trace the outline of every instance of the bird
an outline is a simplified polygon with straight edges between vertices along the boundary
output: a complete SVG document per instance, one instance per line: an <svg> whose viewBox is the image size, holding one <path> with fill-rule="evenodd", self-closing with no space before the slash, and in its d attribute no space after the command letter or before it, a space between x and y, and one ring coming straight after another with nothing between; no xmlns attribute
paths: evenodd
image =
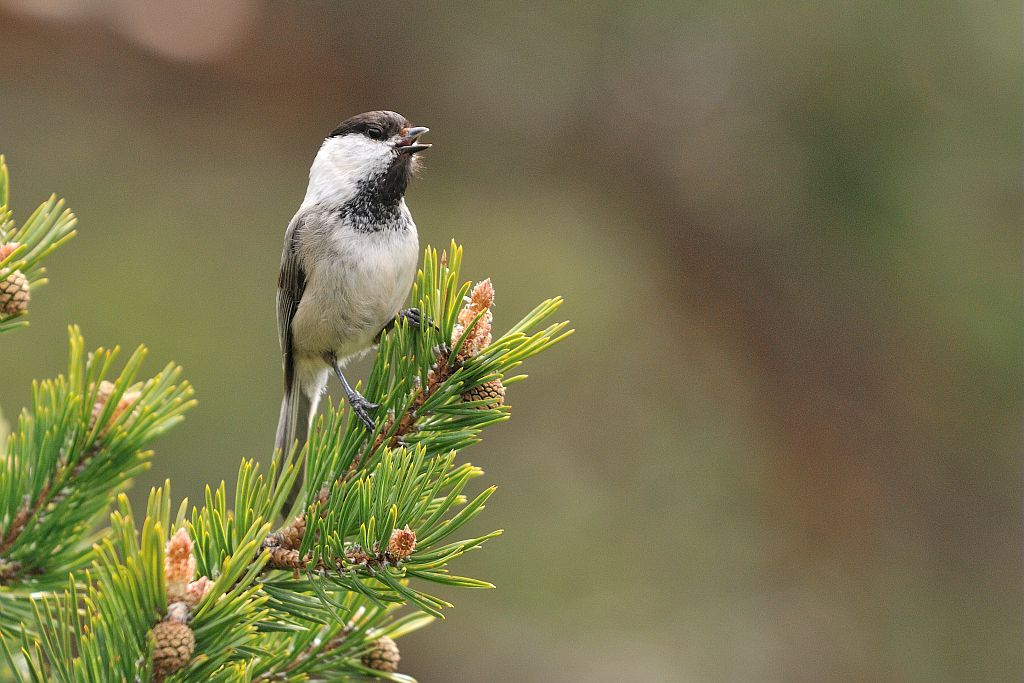
<svg viewBox="0 0 1024 683"><path fill-rule="evenodd" d="M286 451L304 446L319 402L332 371L340 381L351 410L366 429L373 431L376 405L362 396L346 379L343 369L346 362L370 349L382 333L403 318L412 326L420 326L420 313L414 308L402 309L415 276L419 250L417 230L404 195L419 164L419 154L432 146L418 140L430 129L412 125L405 117L392 111L370 111L344 120L324 139L312 162L306 194L285 232L277 292L277 324L284 371L284 390L274 448ZM303 481L298 477L286 501L285 511L292 508Z"/></svg>

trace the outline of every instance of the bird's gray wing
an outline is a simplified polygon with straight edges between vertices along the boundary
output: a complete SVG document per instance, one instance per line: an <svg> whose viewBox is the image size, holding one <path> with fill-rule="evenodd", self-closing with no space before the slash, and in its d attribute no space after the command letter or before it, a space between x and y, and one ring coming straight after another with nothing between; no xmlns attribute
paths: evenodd
<svg viewBox="0 0 1024 683"><path fill-rule="evenodd" d="M307 214L299 211L292 220L286 230L278 283L277 306L279 340L285 368L285 382L286 390L291 390L294 368L292 353L293 342L291 324L300 303L306 284L306 275L302 267L298 253L299 243L305 227Z"/></svg>

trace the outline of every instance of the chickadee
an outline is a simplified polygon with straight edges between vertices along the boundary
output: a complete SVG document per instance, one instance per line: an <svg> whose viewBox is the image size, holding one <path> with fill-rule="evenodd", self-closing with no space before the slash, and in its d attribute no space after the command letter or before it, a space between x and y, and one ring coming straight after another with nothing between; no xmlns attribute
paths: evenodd
<svg viewBox="0 0 1024 683"><path fill-rule="evenodd" d="M285 389L274 447L286 450L304 444L330 370L338 376L353 412L368 429L373 429L373 412L377 407L352 388L341 369L345 362L370 348L379 334L404 316L414 326L420 323L416 309L401 310L414 279L419 249L416 227L403 196L418 163L417 154L431 146L417 141L429 129L411 126L406 118L391 111L374 111L357 115L341 123L323 142L311 166L306 196L286 230L277 294L278 330L284 366ZM287 503L290 509L302 481L297 481Z"/></svg>

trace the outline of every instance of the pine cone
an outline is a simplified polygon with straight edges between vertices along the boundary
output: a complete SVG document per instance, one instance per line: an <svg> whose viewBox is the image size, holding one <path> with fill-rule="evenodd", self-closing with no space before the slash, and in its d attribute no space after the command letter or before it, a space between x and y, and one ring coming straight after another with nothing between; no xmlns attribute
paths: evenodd
<svg viewBox="0 0 1024 683"><path fill-rule="evenodd" d="M10 316L22 313L27 310L30 297L30 286L27 277L20 271L14 271L6 275L5 279L0 282L0 313Z"/></svg>
<svg viewBox="0 0 1024 683"><path fill-rule="evenodd" d="M155 676L160 680L184 667L191 660L195 647L195 637L190 627L186 624L170 621L164 621L157 624L152 630L152 636L154 640L153 659Z"/></svg>
<svg viewBox="0 0 1024 683"><path fill-rule="evenodd" d="M486 400L489 402L476 407L482 409L496 408L504 404L505 388L500 379L495 379L472 388L461 395L462 401L477 401Z"/></svg>
<svg viewBox="0 0 1024 683"><path fill-rule="evenodd" d="M280 530L281 536L280 546L290 549L298 549L301 545L306 528L306 520L304 514L297 517L288 525Z"/></svg>
<svg viewBox="0 0 1024 683"><path fill-rule="evenodd" d="M396 672L400 658L400 653L397 645L393 639L385 636L377 639L372 649L362 656L361 660L364 665L375 670L392 673Z"/></svg>
<svg viewBox="0 0 1024 683"><path fill-rule="evenodd" d="M281 569L288 568L296 570L306 567L307 560L300 556L298 550L294 550L278 546L271 549L269 563L272 567Z"/></svg>

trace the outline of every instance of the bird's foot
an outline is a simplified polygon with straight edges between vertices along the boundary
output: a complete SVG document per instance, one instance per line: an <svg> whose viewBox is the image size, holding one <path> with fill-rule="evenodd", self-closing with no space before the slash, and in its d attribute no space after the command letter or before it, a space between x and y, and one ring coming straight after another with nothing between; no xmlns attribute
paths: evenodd
<svg viewBox="0 0 1024 683"><path fill-rule="evenodd" d="M374 417L380 405L369 401L355 390L346 397L353 412L368 431L373 431L375 427Z"/></svg>
<svg viewBox="0 0 1024 683"><path fill-rule="evenodd" d="M390 331L399 321L404 319L411 328L421 329L424 325L437 328L435 322L428 316L424 316L418 308L409 308L401 310L391 321L390 320L375 337L375 343L379 343L383 334Z"/></svg>
<svg viewBox="0 0 1024 683"><path fill-rule="evenodd" d="M325 360L332 368L342 384L347 400L353 412L367 429L372 432L375 427L374 419L375 411L381 406L368 400L349 384L342 371L337 359L333 353L325 354Z"/></svg>
<svg viewBox="0 0 1024 683"><path fill-rule="evenodd" d="M410 326L418 329L423 327L425 320L427 326L434 326L433 322L428 316L423 316L418 308L408 308L399 312L394 320L405 319Z"/></svg>

